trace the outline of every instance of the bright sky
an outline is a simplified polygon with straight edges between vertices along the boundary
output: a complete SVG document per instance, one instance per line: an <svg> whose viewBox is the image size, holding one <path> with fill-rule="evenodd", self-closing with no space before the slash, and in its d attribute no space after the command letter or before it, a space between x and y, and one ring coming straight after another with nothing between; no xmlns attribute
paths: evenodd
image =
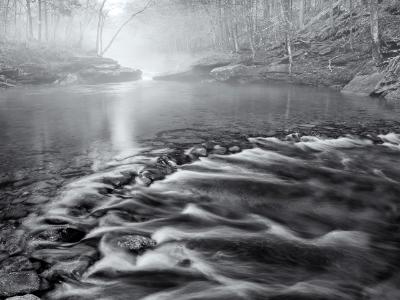
<svg viewBox="0 0 400 300"><path fill-rule="evenodd" d="M108 0L107 2L106 9L110 9L110 15L113 16L119 15L119 14L123 12L123 4L126 3L126 0Z"/></svg>

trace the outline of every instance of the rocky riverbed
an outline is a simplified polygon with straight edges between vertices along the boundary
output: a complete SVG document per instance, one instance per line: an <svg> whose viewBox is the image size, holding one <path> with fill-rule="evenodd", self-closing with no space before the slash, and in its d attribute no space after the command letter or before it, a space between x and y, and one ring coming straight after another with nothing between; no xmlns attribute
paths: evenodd
<svg viewBox="0 0 400 300"><path fill-rule="evenodd" d="M214 136L208 132L189 128L185 129L159 132L155 138L141 141L146 149L135 155L109 162L108 167L100 172L95 173L84 166L56 171L54 175L48 178L33 179L28 176L24 178L2 178L0 184L1 191L0 260L0 296L9 299L37 299L43 295L45 300L54 298L45 296L61 283L80 281L81 277L100 257L98 250L89 243L80 243L83 239L96 241L96 236L87 236L88 231L97 226L96 219L114 209L119 211L118 205L101 210L96 203L105 199L126 199L133 186L146 187L164 179L183 167L192 164L201 158L235 154L258 146L260 136L288 143L318 142L311 137L317 138L321 145L312 151L322 151L337 139L338 147L357 147L363 145L390 145L397 147L397 137L390 132L400 132L400 122L382 120L357 126L345 124L328 123L316 125L303 125L284 130L247 134L227 132L220 136ZM109 236L107 243L111 243L116 247L137 256L157 246L157 242L144 232L136 231L135 235L131 233ZM129 211L126 206L119 217L132 222L143 222L156 216L149 215L138 206ZM46 216L48 209L53 210L53 215ZM182 266L190 265L190 261L182 261ZM61 250L60 245L71 245L73 248L66 247ZM81 217L89 214L90 218L84 221ZM157 205L152 208L153 214Z"/></svg>

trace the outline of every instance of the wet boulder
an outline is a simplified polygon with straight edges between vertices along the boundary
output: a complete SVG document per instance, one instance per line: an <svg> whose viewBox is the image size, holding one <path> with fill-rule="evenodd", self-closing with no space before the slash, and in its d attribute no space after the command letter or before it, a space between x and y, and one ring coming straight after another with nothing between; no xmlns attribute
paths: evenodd
<svg viewBox="0 0 400 300"><path fill-rule="evenodd" d="M14 272L0 273L0 297L7 297L34 292L40 290L40 280L38 274L34 271L23 271L19 272Z"/></svg>
<svg viewBox="0 0 400 300"><path fill-rule="evenodd" d="M52 227L42 231L36 235L35 236L35 240L39 240L53 242L57 242L74 243L78 242L85 237L86 233L82 230L81 229L68 226L61 226L57 227L56 226Z"/></svg>
<svg viewBox="0 0 400 300"><path fill-rule="evenodd" d="M223 155L227 153L227 151L226 147L220 146L221 145L216 145L212 151L213 154Z"/></svg>
<svg viewBox="0 0 400 300"><path fill-rule="evenodd" d="M237 153L241 151L241 148L238 146L233 146L229 148L229 152L232 153Z"/></svg>
<svg viewBox="0 0 400 300"><path fill-rule="evenodd" d="M199 157L206 157L208 154L207 148L206 147L201 145L197 145L190 149L187 154L192 159L196 159Z"/></svg>
<svg viewBox="0 0 400 300"><path fill-rule="evenodd" d="M156 241L148 237L143 236L139 235L126 235L119 237L116 241L116 245L120 248L128 250L134 253L139 254L145 251L145 250L154 248L157 244Z"/></svg>
<svg viewBox="0 0 400 300"><path fill-rule="evenodd" d="M169 156L163 155L157 159L157 165L162 168L163 168L166 173L167 174L171 174L175 172L177 168L177 163L171 158Z"/></svg>

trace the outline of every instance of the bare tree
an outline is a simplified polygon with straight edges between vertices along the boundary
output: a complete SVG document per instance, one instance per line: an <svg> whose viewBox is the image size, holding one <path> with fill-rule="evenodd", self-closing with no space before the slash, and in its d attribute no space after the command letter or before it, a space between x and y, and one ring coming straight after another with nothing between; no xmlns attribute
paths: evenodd
<svg viewBox="0 0 400 300"><path fill-rule="evenodd" d="M381 46L380 34L379 21L379 1L377 0L370 0L370 24L371 28L372 48L372 56L374 60L376 63L380 63L382 61Z"/></svg>
<svg viewBox="0 0 400 300"><path fill-rule="evenodd" d="M148 8L149 8L153 1L154 0L149 0L145 6L142 9L131 14L129 18L124 22L120 25L120 26L116 31L107 45L104 49L105 50L101 49L100 55L102 56L108 51L115 41L119 35L126 25L127 25L138 15L142 13Z"/></svg>
<svg viewBox="0 0 400 300"><path fill-rule="evenodd" d="M33 26L32 17L31 4L31 0L26 0L27 13L28 25L28 37L29 39L33 39Z"/></svg>

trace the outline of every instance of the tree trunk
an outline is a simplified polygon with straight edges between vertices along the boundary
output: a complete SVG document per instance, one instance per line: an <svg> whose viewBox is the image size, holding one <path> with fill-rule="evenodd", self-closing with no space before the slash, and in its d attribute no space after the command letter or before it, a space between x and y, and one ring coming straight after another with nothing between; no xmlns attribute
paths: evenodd
<svg viewBox="0 0 400 300"><path fill-rule="evenodd" d="M284 22L285 40L286 48L289 60L289 75L293 74L292 73L293 58L292 53L291 32L291 14L291 4L292 4L291 0L282 0L281 6Z"/></svg>
<svg viewBox="0 0 400 300"><path fill-rule="evenodd" d="M350 18L350 33L349 37L350 41L350 47L353 52L353 29L354 25L353 8L353 0L349 0L349 4Z"/></svg>
<svg viewBox="0 0 400 300"><path fill-rule="evenodd" d="M376 63L380 63L382 61L381 46L380 36L379 23L379 9L378 0L370 0L370 23L371 27L372 49L372 56L374 60Z"/></svg>
<svg viewBox="0 0 400 300"><path fill-rule="evenodd" d="M5 7L4 18L4 34L5 38L7 36L8 28L8 18L9 8L10 0L7 0Z"/></svg>
<svg viewBox="0 0 400 300"><path fill-rule="evenodd" d="M49 31L48 24L48 11L47 0L45 0L44 3L44 14L45 30L45 38L47 43L49 39L49 33L48 29Z"/></svg>
<svg viewBox="0 0 400 300"><path fill-rule="evenodd" d="M300 0L300 6L299 17L300 29L303 29L305 24L305 9L306 5L305 1L307 0Z"/></svg>
<svg viewBox="0 0 400 300"><path fill-rule="evenodd" d="M41 41L42 39L42 0L38 0L38 40Z"/></svg>
<svg viewBox="0 0 400 300"><path fill-rule="evenodd" d="M30 0L26 0L27 11L28 25L28 37L29 39L33 39L33 26L32 19L31 4Z"/></svg>
<svg viewBox="0 0 400 300"><path fill-rule="evenodd" d="M107 0L103 0L98 13L98 23L97 28L96 47L96 51L99 56L101 53L100 45L101 41L102 30L103 18L104 18L103 14L103 10Z"/></svg>
<svg viewBox="0 0 400 300"><path fill-rule="evenodd" d="M17 0L14 0L14 34L16 39L18 35L17 32L17 12L18 14L17 10L18 10Z"/></svg>

